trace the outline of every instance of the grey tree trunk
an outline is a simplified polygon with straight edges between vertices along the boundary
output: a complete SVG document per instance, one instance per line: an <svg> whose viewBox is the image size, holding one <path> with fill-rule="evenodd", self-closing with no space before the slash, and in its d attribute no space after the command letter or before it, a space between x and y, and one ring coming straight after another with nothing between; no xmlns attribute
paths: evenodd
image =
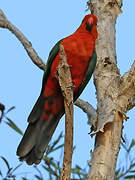
<svg viewBox="0 0 135 180"><path fill-rule="evenodd" d="M122 77L120 77L120 73L117 64L117 60L115 43L115 25L118 14L121 13L121 0L116 1L114 0L91 0L91 3L89 3L92 13L98 17L98 29L99 37L98 37L96 49L98 57L98 61L94 75L94 80L96 88L98 105L97 106L97 128L95 132L96 136L94 152L92 154L91 168L89 174L88 180L113 180L115 175L115 170L120 144L122 133L123 121L126 117L125 113L134 106L133 100L135 93L135 85L134 87L135 80L134 76L135 66L134 62L129 72Z"/></svg>

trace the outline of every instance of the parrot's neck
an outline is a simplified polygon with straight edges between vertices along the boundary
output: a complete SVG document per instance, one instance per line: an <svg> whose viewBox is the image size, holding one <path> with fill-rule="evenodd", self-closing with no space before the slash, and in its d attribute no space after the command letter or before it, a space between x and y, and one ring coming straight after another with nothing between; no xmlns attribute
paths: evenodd
<svg viewBox="0 0 135 180"><path fill-rule="evenodd" d="M81 34L85 34L85 36L89 37L89 36L93 37L94 40L96 40L98 36L98 35L97 31L96 26L93 26L92 30L91 31L87 31L85 27L86 26L81 26L75 31L74 35L75 33L78 37L80 33L81 36Z"/></svg>

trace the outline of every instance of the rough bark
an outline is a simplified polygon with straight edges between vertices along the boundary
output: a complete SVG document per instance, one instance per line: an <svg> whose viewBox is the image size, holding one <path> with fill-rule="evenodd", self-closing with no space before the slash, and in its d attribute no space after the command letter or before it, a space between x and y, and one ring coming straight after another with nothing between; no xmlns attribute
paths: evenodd
<svg viewBox="0 0 135 180"><path fill-rule="evenodd" d="M123 111L127 111L131 109L135 106L135 60L132 65L130 70L122 76L121 81L119 92L119 98L118 96L119 102L119 106L122 107Z"/></svg>
<svg viewBox="0 0 135 180"><path fill-rule="evenodd" d="M86 102L83 100L78 98L74 104L83 110L83 113L84 111L87 115L88 119L88 124L94 128L95 129L96 128L97 118L97 113L95 109L92 105L87 102Z"/></svg>
<svg viewBox="0 0 135 180"><path fill-rule="evenodd" d="M73 86L71 77L70 68L68 64L67 63L67 58L65 53L64 48L61 44L60 47L60 60L59 65L57 71L57 75L62 92L64 98L65 114L65 132L64 149L63 166L61 174L61 180L69 180L70 178L70 174L72 162L73 143Z"/></svg>
<svg viewBox="0 0 135 180"><path fill-rule="evenodd" d="M125 114L128 110L134 106L134 101L133 103L135 92L135 84L134 86L135 81L133 76L135 72L135 62L132 67L128 73L126 73L121 79L119 70L117 66L116 52L115 41L115 25L118 14L121 13L121 1L109 0L91 0L91 3L89 3L91 11L98 17L98 30L99 36L97 42L96 49L98 57L98 63L95 72L94 76L94 80L96 88L98 105L97 106L97 119L98 117L97 126L97 130L92 134L96 134L95 146L94 151L92 154L91 168L90 170L88 180L113 180L114 176L117 159L119 151L123 125L123 120L127 118Z"/></svg>

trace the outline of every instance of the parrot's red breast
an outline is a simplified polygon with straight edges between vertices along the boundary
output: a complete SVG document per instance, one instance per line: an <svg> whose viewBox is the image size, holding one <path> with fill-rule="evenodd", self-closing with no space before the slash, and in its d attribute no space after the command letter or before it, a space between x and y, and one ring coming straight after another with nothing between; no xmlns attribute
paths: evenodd
<svg viewBox="0 0 135 180"><path fill-rule="evenodd" d="M75 33L62 40L61 44L63 45L66 53L68 63L71 68L71 72L72 82L74 83L75 89L74 87L74 92L78 92L77 91L79 87L82 82L88 67L90 58L92 55L95 48L95 41L97 38L97 31L96 26L97 20L95 16L90 15L90 18L88 14L88 16L86 16L81 25ZM48 119L49 117L52 113L56 115L60 112L60 110L64 108L63 99L63 97L61 93L58 81L56 77L56 74L57 68L59 64L59 52L52 64L51 68L51 72L47 82L46 87L44 93L44 97L46 98L50 96L54 97L54 99L53 104L49 106L48 102L46 100L45 103L43 117L44 119ZM88 33L84 32L86 27L86 22L92 18L95 23L93 24L93 28L91 32L92 33L86 32ZM49 113L50 110L50 115L46 110L47 108Z"/></svg>
<svg viewBox="0 0 135 180"><path fill-rule="evenodd" d="M43 79L43 83L41 93L28 118L29 124L21 141L19 145L17 150L17 154L20 158L20 160L25 160L30 165L34 163L39 164L42 158L46 148L53 134L60 119L64 113L64 101L56 74L57 68L59 64L60 48L58 47L62 44L66 53L68 65L70 66L72 81L74 85L74 100L76 100L79 96L87 84L94 70L96 63L96 58L97 60L95 49L95 43L98 35L96 26L97 22L97 17L91 14L85 16L80 26L76 31L76 32L58 42L51 51L48 58L47 67L45 71Z"/></svg>

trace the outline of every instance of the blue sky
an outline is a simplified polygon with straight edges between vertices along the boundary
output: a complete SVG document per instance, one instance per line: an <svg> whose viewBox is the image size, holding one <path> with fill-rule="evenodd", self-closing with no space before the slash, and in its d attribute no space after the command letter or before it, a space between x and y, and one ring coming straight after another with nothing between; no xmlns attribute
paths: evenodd
<svg viewBox="0 0 135 180"><path fill-rule="evenodd" d="M74 32L80 24L83 18L88 12L85 12L86 6L86 1L77 0L71 1L46 1L40 0L35 2L31 0L27 1L26 0L20 1L15 0L11 1L6 0L2 0L0 8L2 9L10 21L19 28L32 43L33 46L36 50L41 58L46 62L50 50L56 42L62 38L67 36ZM16 108L14 111L10 112L8 116L24 131L27 125L27 118L40 92L43 72L33 64L22 46L15 36L11 34L8 30L0 29L0 41L1 39L0 48L0 80L1 84L0 91L0 102L6 105L6 109L7 109L14 105ZM128 71L135 58L135 53L134 46L135 38L134 34L135 30L135 25L134 20L135 14L134 10L135 2L130 0L123 3L123 13L118 18L116 26L116 41L118 65L122 74ZM87 116L79 109L75 107L74 124L74 144L76 148L73 158L73 166L77 163L81 165L81 167L85 167L90 154L89 149L93 147L94 139L92 139L88 136L89 128L87 124ZM13 166L17 165L18 161L16 154L16 149L21 137L4 123L0 123L0 140L1 144L0 149L0 155L6 157ZM134 116L135 112L134 109L127 114L130 118L125 124L124 133L129 141L134 137ZM96 107L96 102L95 91L92 78L91 81L81 96L81 98L89 102ZM54 140L63 129L64 133L64 119L62 119L53 137ZM32 168L24 164L25 171L32 171ZM0 168L2 162L0 159Z"/></svg>

